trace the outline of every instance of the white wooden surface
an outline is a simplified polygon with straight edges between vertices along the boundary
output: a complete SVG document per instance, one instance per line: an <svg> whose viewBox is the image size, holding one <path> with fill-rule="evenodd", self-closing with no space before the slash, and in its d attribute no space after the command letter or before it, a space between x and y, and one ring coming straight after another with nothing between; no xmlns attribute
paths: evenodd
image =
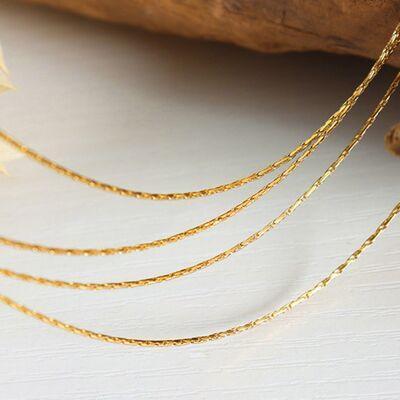
<svg viewBox="0 0 400 400"><path fill-rule="evenodd" d="M225 46L161 37L1 1L0 6L0 35L18 91L0 97L1 126L44 153L69 166L102 179L147 190L187 190L221 183L258 169L288 151L315 129L348 95L370 67L369 61L323 55L263 56ZM344 276L305 305L271 323L248 333L205 345L163 349L130 348L93 341L48 327L6 308L0 308L0 398L6 400L255 399L392 400L400 398L400 225L397 220L386 234ZM0 279L0 291L32 307L78 325L116 335L159 338L202 334L240 323L276 307L323 277L359 245L399 199L400 160L388 155L383 148L383 133L398 120L399 97L395 97L366 139L332 179L284 224L245 250L210 269L163 285L112 292L85 293L41 287ZM261 186L265 180L236 191L208 199L174 203L155 203L116 197L77 185L24 159L8 164L12 177L1 177L0 233L22 239L71 246L115 245L153 239L190 227L232 206ZM106 258L73 258L45 256L1 248L0 263L9 268L57 278L98 281L132 279L166 272L199 261L233 244L260 227L290 203L333 160L359 126L395 72L387 69L336 135L282 186L229 222L199 236L165 248L137 254Z"/></svg>

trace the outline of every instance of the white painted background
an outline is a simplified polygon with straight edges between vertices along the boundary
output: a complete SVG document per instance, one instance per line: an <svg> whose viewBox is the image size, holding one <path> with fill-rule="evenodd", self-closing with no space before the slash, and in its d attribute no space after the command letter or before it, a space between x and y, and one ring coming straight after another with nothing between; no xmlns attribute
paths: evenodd
<svg viewBox="0 0 400 400"><path fill-rule="evenodd" d="M18 91L0 97L2 127L42 152L71 167L104 180L146 190L189 190L217 184L242 176L273 161L308 136L347 97L369 68L370 61L324 55L263 56L227 46L192 42L147 34L0 1L0 36ZM333 285L296 310L252 332L205 345L163 349L130 348L93 341L52 328L0 306L0 398L5 400L256 399L391 400L400 399L400 225L398 220L366 255ZM116 335L158 338L203 334L249 320L283 303L326 275L364 240L399 199L400 160L388 155L383 148L383 135L399 118L398 95L351 157L325 185L284 224L244 251L209 269L167 284L113 292L85 293L39 287L1 279L0 291L30 306L80 326ZM74 246L116 245L154 239L190 227L229 208L259 188L267 179L213 198L175 203L155 203L117 197L77 185L25 159L8 164L12 177L1 177L0 233L31 241ZM143 253L107 258L72 258L41 255L1 248L0 263L8 268L56 278L98 281L132 279L162 273L197 262L239 241L276 215L310 184L338 154L371 109L395 71L387 68L336 135L283 185L232 220L208 232L175 245Z"/></svg>

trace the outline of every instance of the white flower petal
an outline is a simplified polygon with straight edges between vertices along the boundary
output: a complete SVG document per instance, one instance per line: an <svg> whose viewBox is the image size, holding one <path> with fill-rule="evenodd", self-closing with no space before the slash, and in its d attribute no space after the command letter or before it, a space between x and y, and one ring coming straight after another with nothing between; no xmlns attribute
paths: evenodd
<svg viewBox="0 0 400 400"><path fill-rule="evenodd" d="M9 71L5 63L4 58L3 52L1 46L0 47L0 70L4 72L5 74L9 75Z"/></svg>
<svg viewBox="0 0 400 400"><path fill-rule="evenodd" d="M1 72L0 73L0 94L8 90L10 90L15 89L15 88L8 77L8 76Z"/></svg>
<svg viewBox="0 0 400 400"><path fill-rule="evenodd" d="M10 175L7 170L4 164L9 162L23 157L22 153L19 152L12 147L6 143L2 142L0 142L0 174L3 174L8 176Z"/></svg>

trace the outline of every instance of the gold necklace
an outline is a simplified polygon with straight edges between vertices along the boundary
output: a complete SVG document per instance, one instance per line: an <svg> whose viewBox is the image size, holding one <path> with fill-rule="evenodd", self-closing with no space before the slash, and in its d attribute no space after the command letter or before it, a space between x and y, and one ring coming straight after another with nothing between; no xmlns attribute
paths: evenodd
<svg viewBox="0 0 400 400"><path fill-rule="evenodd" d="M341 111L336 117L331 119L330 125L325 129L324 134L319 135L318 137L305 152L284 171L260 190L234 207L212 219L187 230L167 237L149 242L110 248L84 248L86 249L54 247L21 241L6 237L0 235L0 244L20 249L46 253L54 255L89 256L108 256L118 254L124 254L136 251L143 251L151 248L158 247L173 243L206 230L232 217L247 207L266 194L273 188L281 182L303 163L305 159L309 157L342 120L346 114L351 108L362 92L361 90L357 92L357 97L353 96L342 106ZM367 84L361 84L365 90Z"/></svg>
<svg viewBox="0 0 400 400"><path fill-rule="evenodd" d="M0 268L0 275L24 281L61 288L67 288L85 290L103 290L129 288L148 285L176 279L208 267L224 259L241 250L257 240L275 227L290 215L322 185L327 178L334 173L339 166L348 156L354 147L361 141L369 127L371 127L379 114L387 104L400 82L400 73L398 73L382 98L372 113L361 128L332 164L328 168L301 196L277 217L266 225L261 229L234 246L220 253L213 257L186 268L172 272L168 274L132 281L97 283L70 282L59 280L55 280L19 273L8 269Z"/></svg>
<svg viewBox="0 0 400 400"><path fill-rule="evenodd" d="M398 24L387 44L367 75L353 93L333 115L328 119L326 123L305 141L289 154L268 167L271 171L284 163L291 160L305 148L310 147L280 175L260 190L223 214L187 230L167 237L133 245L128 245L116 247L94 248L81 249L77 248L65 248L25 242L0 235L0 244L20 249L46 253L55 255L90 256L106 256L118 254L124 254L136 251L143 251L151 248L158 247L173 243L206 230L232 217L253 203L267 193L274 187L281 182L303 162L338 125L348 113L381 69L384 64L400 43L400 24ZM14 139L5 133L0 131L0 139L2 139L23 153L54 170L80 181L79 174L75 176L73 172L40 155ZM175 193L168 195L170 200L179 194ZM89 178L84 178L89 182L95 182ZM90 184L90 186L97 186L97 184Z"/></svg>
<svg viewBox="0 0 400 400"><path fill-rule="evenodd" d="M304 153L283 172L257 192L229 210L208 221L182 232L177 233L164 238L154 240L150 242L141 243L116 247L98 248L69 248L55 247L22 241L3 236L0 236L0 244L22 250L26 250L54 255L85 256L109 256L119 254L125 254L137 251L143 251L152 248L159 247L182 240L215 226L220 223L232 217L264 195L281 182L296 169L300 166L305 159L311 155L328 135L321 135Z"/></svg>
<svg viewBox="0 0 400 400"><path fill-rule="evenodd" d="M279 308L245 324L235 326L231 328L201 336L188 337L172 339L142 339L119 337L84 329L64 322L33 310L21 304L6 296L0 294L0 302L9 307L26 315L36 319L46 324L65 330L71 333L106 342L132 346L153 347L180 346L190 344L198 344L221 339L226 337L235 335L254 328L264 323L271 321L280 315L292 310L296 306L304 302L329 284L334 279L343 273L343 271L363 253L388 226L392 221L400 212L400 201L392 210L387 217L367 239L363 243L359 248L355 251L340 265L335 269L326 277L311 288Z"/></svg>
<svg viewBox="0 0 400 400"><path fill-rule="evenodd" d="M187 192L165 193L152 193L133 190L102 182L92 178L83 175L59 164L31 149L4 132L0 131L0 138L31 159L56 172L61 175L68 177L76 181L94 188L124 196L152 200L175 200L188 199L208 196L236 188L258 179L274 170L280 166L290 161L316 139L339 111L331 116L325 124L305 141L290 153L268 166L245 177L226 184L196 191ZM373 79L398 45L400 32L400 24L398 24L387 44L381 54L367 78L368 83ZM360 94L366 89L358 87L356 91L361 90Z"/></svg>
<svg viewBox="0 0 400 400"><path fill-rule="evenodd" d="M0 294L0 302L20 312L37 319L44 323L90 338L112 343L141 346L178 346L188 344L202 343L219 339L252 329L261 324L270 321L308 299L338 276L370 246L400 212L400 201L384 220L362 245L324 279L298 297L275 310L247 323L206 335L174 339L141 339L117 337L84 329L71 325L30 309L8 297ZM6 276L48 285L81 289L106 289L136 286L153 283L176 278L206 267L240 250L259 238L281 222L311 195L337 168L364 136L366 131L374 122L379 113L385 107L391 96L400 83L400 72L394 80L374 111L360 130L349 144L319 179L314 182L294 203L271 222L255 233L237 245L210 259L191 267L162 276L133 282L124 282L100 284L90 284L50 280L45 278L16 273L10 270L2 269L0 273ZM339 116L324 125L327 129L318 133L314 140L309 143L310 148L303 154L287 170L293 167L304 156L303 160L324 140L341 120ZM399 24L381 55L380 60L387 58L399 43ZM382 64L374 71L375 64L368 76L372 79L377 73ZM340 108L348 112L347 107L352 108L352 103L345 104ZM85 182L91 186L104 185L94 180L94 184ZM360 86L356 89L360 91L359 96L365 89ZM21 151L30 151L22 145ZM36 153L29 155L33 158ZM394 47L390 48L390 41ZM89 179L78 174L78 176ZM59 164L55 164L57 169Z"/></svg>

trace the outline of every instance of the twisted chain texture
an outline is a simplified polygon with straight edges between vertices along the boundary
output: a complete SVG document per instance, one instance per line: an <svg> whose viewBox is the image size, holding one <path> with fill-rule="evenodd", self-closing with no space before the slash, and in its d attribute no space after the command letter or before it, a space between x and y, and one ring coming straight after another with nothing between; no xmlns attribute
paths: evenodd
<svg viewBox="0 0 400 400"><path fill-rule="evenodd" d="M349 104L353 103L361 94L376 75L390 56L398 44L399 40L400 23L396 28L387 44L366 79L336 113L331 116L323 126L316 131L309 138L290 153L268 166L245 177L226 184L201 190L196 191L172 193L152 193L133 190L106 183L83 175L59 164L42 155L18 141L3 131L0 131L0 138L28 157L59 174L94 188L124 196L150 200L175 200L188 199L208 196L227 191L241 186L258 179L293 159L319 136L331 123L335 119L348 108Z"/></svg>
<svg viewBox="0 0 400 400"><path fill-rule="evenodd" d="M320 177L293 203L276 218L264 226L264 227L236 245L208 259L191 266L167 274L134 281L95 283L70 282L59 280L53 280L42 277L38 277L27 274L19 273L8 269L0 268L0 275L15 279L54 287L87 290L103 290L129 288L148 285L176 279L208 267L224 259L241 250L260 238L265 234L271 230L290 215L333 173L349 154L354 147L361 141L369 127L374 123L378 115L386 105L394 92L400 83L400 72L395 78L371 115L338 157ZM323 140L322 136L319 140Z"/></svg>
<svg viewBox="0 0 400 400"><path fill-rule="evenodd" d="M273 188L280 183L296 169L302 164L305 159L309 157L329 134L334 130L352 108L398 45L400 41L400 24L399 24L379 57L364 80L340 108L321 128L312 135L312 141L306 141L309 148L285 170L260 190L237 205L214 218L194 227L167 237L147 242L116 247L94 248L67 248L50 246L26 242L3 236L0 236L0 244L22 250L26 250L46 253L54 255L87 256L109 256L117 254L124 254L136 251L143 251L155 247L159 247L179 241L208 229L234 216L241 211L269 192ZM0 137L16 147L18 149L35 158L42 157L17 142L9 136L0 131ZM291 154L298 154L296 149ZM291 158L290 154L287 157Z"/></svg>
<svg viewBox="0 0 400 400"><path fill-rule="evenodd" d="M400 201L392 210L387 217L356 251L355 251L340 265L327 276L311 288L279 308L256 319L243 324L225 330L212 333L207 335L172 339L142 339L119 337L84 329L64 322L33 310L21 304L6 296L0 294L0 302L13 309L47 324L67 331L71 333L106 342L124 345L151 347L180 346L190 344L198 344L221 339L247 331L267 322L271 321L280 315L285 313L307 300L330 283L337 277L342 274L344 270L362 254L388 226L394 218L400 211Z"/></svg>
<svg viewBox="0 0 400 400"><path fill-rule="evenodd" d="M366 77L353 93L339 109L336 113L332 115L324 125L318 130L306 141L286 157L288 161L293 158L302 150L298 150L306 143L305 147L309 146L311 142L311 147L294 162L282 173L260 190L234 207L222 214L201 224L182 232L163 238L148 242L117 247L95 248L88 248L84 249L76 248L64 248L26 242L3 236L0 236L0 244L20 249L46 253L54 255L89 256L106 256L118 254L124 254L136 251L143 251L151 248L163 246L183 239L190 236L197 234L218 224L232 217L267 193L274 187L280 183L304 161L332 131L344 118L380 70L386 61L397 47L400 41L400 23L396 28L386 46ZM10 136L0 131L0 139L4 140L13 146L18 150L26 154L32 158L49 166L56 170L59 165L47 159L18 142Z"/></svg>
<svg viewBox="0 0 400 400"><path fill-rule="evenodd" d="M0 244L18 249L55 255L82 256L110 256L118 254L125 254L137 251L142 251L157 247L161 247L184 239L211 228L237 214L266 194L273 188L281 182L303 163L305 159L309 157L325 139L328 133L324 135L320 135L304 153L285 170L265 186L257 192L232 208L214 218L182 232L177 233L164 238L154 240L150 242L145 242L132 245L128 245L116 247L96 248L71 248L57 247L21 241L5 236L0 236ZM334 125L330 126L333 130Z"/></svg>
<svg viewBox="0 0 400 400"><path fill-rule="evenodd" d="M264 323L271 321L280 315L285 313L307 300L344 272L352 262L356 261L359 257L389 225L400 212L400 201L370 236L364 242L360 247L326 277L304 293L275 310L249 322L224 330L201 336L172 339L140 339L119 337L83 329L30 309L8 297L0 294L0 302L13 309L49 325L86 337L111 343L148 347L155 346L178 346L190 344L198 344L221 339L230 336L252 329ZM255 240L269 230L268 226L274 226L287 217L292 212L320 186L335 170L362 138L366 131L373 123L376 117L385 105L400 82L400 74L398 74L378 106L362 128L338 158L314 184L287 209L273 221L241 243L245 243L253 237L255 238L243 246L243 247ZM398 44L399 38L399 25L392 37ZM323 141L326 135L321 135Z"/></svg>

